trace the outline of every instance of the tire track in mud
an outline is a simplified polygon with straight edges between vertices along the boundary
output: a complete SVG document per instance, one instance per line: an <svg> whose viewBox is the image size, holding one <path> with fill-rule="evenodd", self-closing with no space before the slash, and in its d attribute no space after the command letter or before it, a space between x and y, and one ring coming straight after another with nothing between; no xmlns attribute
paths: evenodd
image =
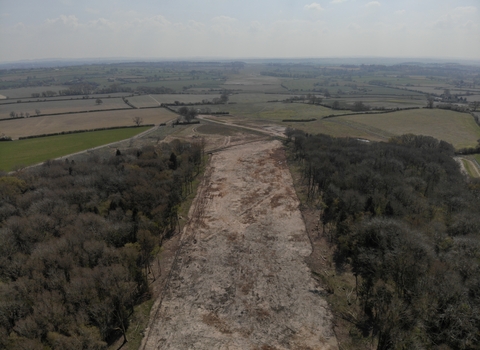
<svg viewBox="0 0 480 350"><path fill-rule="evenodd" d="M226 149L213 155L189 215L190 219L183 231L181 247L178 251L161 299L157 300L141 349L259 349L338 349L337 343L332 330L331 317L326 303L321 296L323 291L312 277L304 260L312 251L298 206L298 202L280 141L259 141Z"/></svg>

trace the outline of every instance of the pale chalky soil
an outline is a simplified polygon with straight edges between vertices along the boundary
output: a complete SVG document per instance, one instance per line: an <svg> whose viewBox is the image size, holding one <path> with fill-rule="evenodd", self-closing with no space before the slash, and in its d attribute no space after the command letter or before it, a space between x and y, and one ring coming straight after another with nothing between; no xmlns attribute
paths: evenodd
<svg viewBox="0 0 480 350"><path fill-rule="evenodd" d="M185 228L182 239L184 244L174 265L171 278L158 310L152 310L152 319L141 349L231 349L338 349L337 342L332 331L331 319L326 303L321 296L321 289L312 278L304 260L312 251L298 206L298 202L280 142L276 141L262 141L230 148L213 155L205 181L190 212L191 219Z"/></svg>

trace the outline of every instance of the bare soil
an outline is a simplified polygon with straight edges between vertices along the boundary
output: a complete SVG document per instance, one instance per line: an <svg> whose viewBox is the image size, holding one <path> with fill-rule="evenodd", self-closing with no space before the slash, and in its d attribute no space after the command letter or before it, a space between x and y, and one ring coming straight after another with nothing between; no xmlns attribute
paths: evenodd
<svg viewBox="0 0 480 350"><path fill-rule="evenodd" d="M176 254L163 291L152 309L151 318L140 349L338 349L327 304L322 296L325 292L312 277L306 261L313 251L299 209L299 205L283 150L279 141L264 140L230 147L213 154L203 180L189 214L189 219L180 238L180 248Z"/></svg>

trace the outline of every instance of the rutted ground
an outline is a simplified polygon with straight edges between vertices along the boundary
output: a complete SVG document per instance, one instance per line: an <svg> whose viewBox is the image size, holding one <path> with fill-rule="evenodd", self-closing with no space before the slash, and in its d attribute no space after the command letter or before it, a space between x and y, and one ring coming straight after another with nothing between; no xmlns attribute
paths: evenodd
<svg viewBox="0 0 480 350"><path fill-rule="evenodd" d="M203 183L190 213L190 220L183 233L182 245L172 269L170 279L162 296L152 311L152 318L141 349L243 349L338 349L337 343L332 331L331 321L326 302L321 297L322 291L310 274L304 260L312 251L298 206L298 202L280 141L260 141L229 148L213 155Z"/></svg>
<svg viewBox="0 0 480 350"><path fill-rule="evenodd" d="M475 166L475 162L470 159L462 157L454 157L455 161L456 160L459 165L461 170L465 175L469 175L475 178L480 178L480 171L476 165Z"/></svg>

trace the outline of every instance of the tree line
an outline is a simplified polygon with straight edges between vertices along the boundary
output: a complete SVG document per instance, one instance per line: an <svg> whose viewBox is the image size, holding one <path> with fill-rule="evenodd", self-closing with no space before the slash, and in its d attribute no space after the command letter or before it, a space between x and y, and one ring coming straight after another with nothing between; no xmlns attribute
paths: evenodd
<svg viewBox="0 0 480 350"><path fill-rule="evenodd" d="M20 113L13 111L11 111L9 115L11 119L12 118L28 118L32 115L28 112L20 112ZM38 116L42 113L41 112L39 109L35 109L35 115Z"/></svg>
<svg viewBox="0 0 480 350"><path fill-rule="evenodd" d="M84 162L64 161L51 161L13 176L0 176L0 349L106 349L107 345L125 335L134 306L149 297L149 279L153 278L151 265L163 241L175 233L179 225L178 212L181 202L193 189L192 181L201 169L203 145L175 141L170 144L123 151L118 150L115 156L102 160L95 156Z"/></svg>
<svg viewBox="0 0 480 350"><path fill-rule="evenodd" d="M290 129L287 135L295 160L301 165L302 179L308 190L308 200L322 210L319 219L324 233L335 247L335 262L339 272L352 272L356 282L356 301L351 306L351 312L344 312L339 315L352 323L366 339L370 339L377 349L480 349L480 181L466 178L460 171L457 163L453 160L454 150L450 144L425 136L406 135L395 137L386 143L368 143L349 138L335 138L324 135L311 135Z"/></svg>

